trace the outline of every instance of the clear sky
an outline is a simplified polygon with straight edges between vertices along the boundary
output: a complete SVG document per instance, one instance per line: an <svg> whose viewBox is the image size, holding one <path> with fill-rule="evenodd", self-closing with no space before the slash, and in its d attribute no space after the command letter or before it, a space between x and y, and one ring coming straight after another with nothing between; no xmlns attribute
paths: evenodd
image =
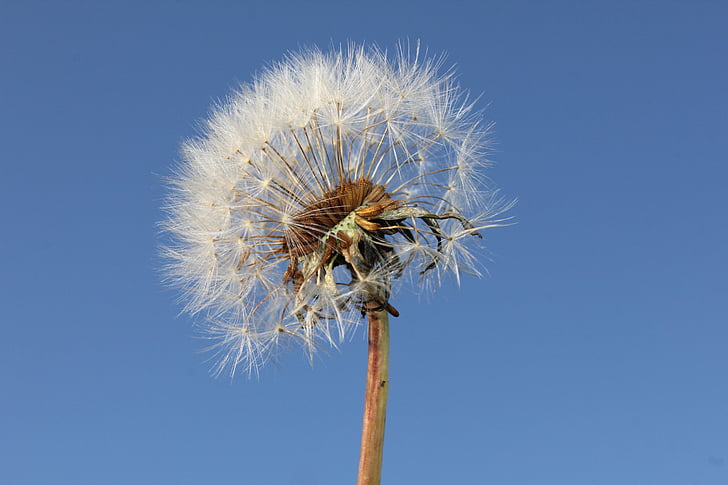
<svg viewBox="0 0 728 485"><path fill-rule="evenodd" d="M0 484L156 484L335 485L355 483L367 348L363 332L310 366L298 349L263 371L259 380L213 378L194 325L160 282L158 249L163 185L183 139L193 136L211 104L289 50L357 41L392 47L400 40L419 39L433 53L444 52L496 128L491 179L519 203L511 212L518 224L487 233L489 275L485 279L464 278L461 289L449 284L427 302L408 291L395 296L402 317L392 321L391 389L383 475L384 484L613 485L716 485L728 483L728 194L728 62L728 3L719 1L553 2L472 1L270 2L53 2L6 0L0 3L1 270L2 334L0 338Z"/></svg>

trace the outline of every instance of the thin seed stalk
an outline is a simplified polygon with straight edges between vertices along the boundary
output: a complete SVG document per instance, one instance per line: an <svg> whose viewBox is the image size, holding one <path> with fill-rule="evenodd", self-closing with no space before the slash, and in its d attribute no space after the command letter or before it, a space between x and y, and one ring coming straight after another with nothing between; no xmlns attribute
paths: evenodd
<svg viewBox="0 0 728 485"><path fill-rule="evenodd" d="M380 307L376 310L368 310L368 368L366 385L364 413L359 470L357 485L379 485L381 480L381 474L388 388L389 332L388 312Z"/></svg>

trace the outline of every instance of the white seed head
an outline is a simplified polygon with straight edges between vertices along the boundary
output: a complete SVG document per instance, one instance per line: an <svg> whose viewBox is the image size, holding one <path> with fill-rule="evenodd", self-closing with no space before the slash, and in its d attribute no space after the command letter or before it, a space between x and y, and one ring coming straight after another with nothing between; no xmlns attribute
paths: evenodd
<svg viewBox="0 0 728 485"><path fill-rule="evenodd" d="M395 280L418 281L417 287L435 289L446 274L459 281L461 272L479 273L471 244L478 242L484 229L501 225L495 217L508 208L487 186L483 170L486 166L488 125L483 123L450 73L439 73L440 62L400 48L393 57L377 49L354 46L326 53L314 49L291 55L233 94L210 115L200 137L186 142L171 187L164 227L172 236L166 251L169 279L181 288L188 313L202 313L219 354L216 372L255 371L283 345L301 343L312 357L320 343L337 346L360 323L362 306L375 302L396 315L390 301Z"/></svg>

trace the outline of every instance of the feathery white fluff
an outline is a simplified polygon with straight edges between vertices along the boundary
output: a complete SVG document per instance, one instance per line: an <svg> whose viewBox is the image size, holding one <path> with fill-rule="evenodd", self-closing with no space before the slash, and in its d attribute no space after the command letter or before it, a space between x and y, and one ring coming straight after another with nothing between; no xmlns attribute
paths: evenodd
<svg viewBox="0 0 728 485"><path fill-rule="evenodd" d="M165 226L173 241L165 249L170 280L182 289L187 312L205 315L208 332L217 339L219 358L216 371L257 370L281 345L301 342L312 355L320 341L335 346L361 322L361 306L374 300L396 312L389 303L394 281L401 278L434 290L448 273L459 283L460 272L477 273L477 260L472 253L483 230L501 224L494 217L507 208L485 184L488 129L453 79L452 72L439 73L440 63L400 49L393 57L375 48L353 46L328 53L312 50L290 55L214 109L200 137L185 143L168 199ZM370 187L383 187L385 195L355 196L356 190L377 192Z"/></svg>

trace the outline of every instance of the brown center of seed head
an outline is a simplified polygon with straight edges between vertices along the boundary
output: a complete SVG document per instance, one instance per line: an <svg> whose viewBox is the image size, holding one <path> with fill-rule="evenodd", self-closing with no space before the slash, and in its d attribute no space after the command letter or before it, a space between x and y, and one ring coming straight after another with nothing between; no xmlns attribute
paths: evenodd
<svg viewBox="0 0 728 485"><path fill-rule="evenodd" d="M320 198L310 203L292 217L292 221L287 227L282 245L281 252L285 252L296 258L308 255L318 249L323 236L355 210L361 209L361 217L375 217L385 211L396 207L398 203L390 199L390 194L386 193L384 186L374 184L369 180L361 178L355 181L348 181L344 182L332 190L323 194Z"/></svg>

